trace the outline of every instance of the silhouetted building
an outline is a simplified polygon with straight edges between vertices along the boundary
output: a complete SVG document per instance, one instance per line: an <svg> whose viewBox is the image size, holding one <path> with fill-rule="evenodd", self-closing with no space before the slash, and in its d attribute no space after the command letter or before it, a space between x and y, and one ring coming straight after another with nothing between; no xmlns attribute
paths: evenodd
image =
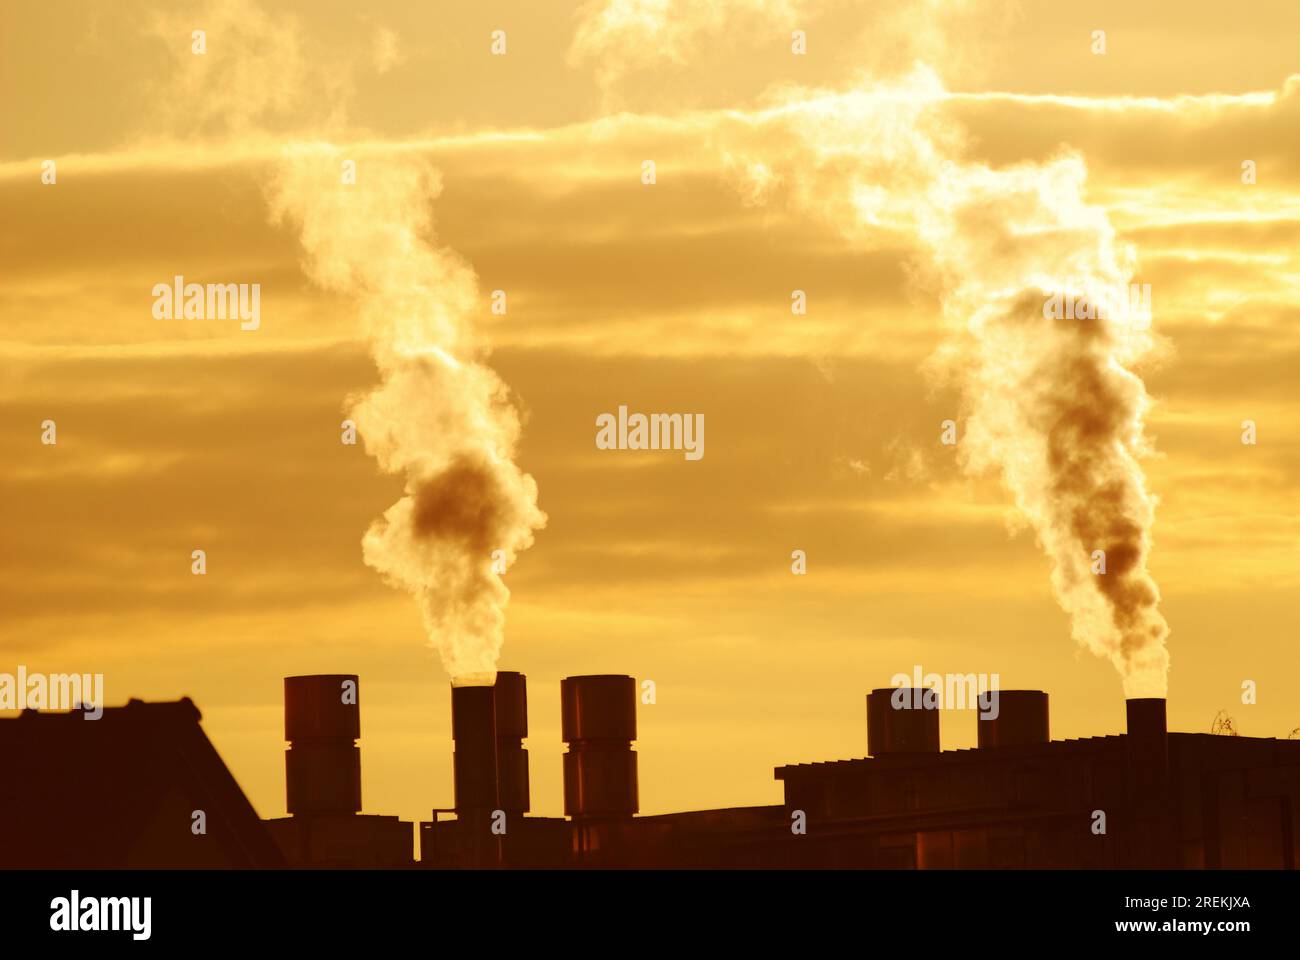
<svg viewBox="0 0 1300 960"><path fill-rule="evenodd" d="M0 722L0 867L79 868L147 867L156 868L282 866L284 862L255 811L200 726L201 713L187 697L175 702L147 703L132 699L124 707L106 708L98 719L86 719L84 712L52 713L29 710Z"/></svg>
<svg viewBox="0 0 1300 960"><path fill-rule="evenodd" d="M1300 808L1300 741L1166 732L1164 699L1139 699L1127 701L1128 731L1123 735L1060 741L1048 740L1047 695L1037 691L1002 691L996 720L978 719L980 748L940 752L933 747L902 750L870 740L873 756L860 759L779 767L775 776L785 784L785 809L805 812L808 832L793 848L792 865L898 867L1296 867L1295 811ZM930 712L937 733L937 709Z"/></svg>
<svg viewBox="0 0 1300 960"><path fill-rule="evenodd" d="M785 795L783 804L638 816L636 684L631 676L603 675L565 678L561 685L565 817L530 817L526 678L503 670L493 687L453 687L454 805L419 825L421 867L871 867L875 868L1074 867L1295 868L1300 850L1300 741L1167 732L1164 699L1129 699L1125 734L1051 741L1048 696L1040 691L995 691L978 699L976 749L940 750L938 697L930 689L875 689L866 696L868 757L776 767ZM108 708L100 719L30 711L0 722L0 867L411 866L412 825L395 817L361 815L359 690L355 675L318 675L285 679L286 792L290 816L261 822L198 724L201 715L189 700Z"/></svg>
<svg viewBox="0 0 1300 960"><path fill-rule="evenodd" d="M1295 815L1300 806L1300 741L1166 732L1164 699L1128 700L1126 734L1052 742L1047 694L1040 691L996 691L979 698L976 749L941 751L938 698L933 690L885 688L867 694L867 758L783 766L774 772L785 788L784 804L637 816L635 683L629 676L568 677L561 685L566 820L504 816L498 823L504 831L489 856L475 854L474 834L488 828L490 817L421 824L422 866L870 867L887 868L1042 867L1295 867L1299 851Z"/></svg>

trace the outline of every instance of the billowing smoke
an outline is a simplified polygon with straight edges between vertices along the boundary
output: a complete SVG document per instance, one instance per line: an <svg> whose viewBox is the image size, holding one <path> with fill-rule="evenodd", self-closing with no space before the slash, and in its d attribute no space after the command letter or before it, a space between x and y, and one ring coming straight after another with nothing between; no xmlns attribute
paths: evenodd
<svg viewBox="0 0 1300 960"><path fill-rule="evenodd" d="M942 163L927 197L920 230L943 281L943 306L952 323L953 339L940 359L961 386L967 414L959 451L963 466L974 474L997 470L1050 558L1055 595L1071 617L1073 638L1117 666L1129 696L1164 696L1167 683L1166 623L1158 608L1160 595L1147 567L1155 505L1139 462L1147 448L1142 428L1149 400L1143 383L1131 368L1151 347L1149 304L1131 295L1133 252L1120 248L1105 212L1085 202L1086 167L1079 157L1065 154L1049 162L994 170L973 163Z"/></svg>
<svg viewBox="0 0 1300 960"><path fill-rule="evenodd" d="M1070 616L1075 639L1117 666L1129 696L1163 696L1166 688L1168 627L1158 608L1160 594L1147 568L1154 508L1139 461L1146 450L1142 425L1149 399L1133 365L1152 348L1146 304L1130 309L1133 253L1119 246L1104 210L1085 203L1086 167L1077 155L995 169L963 159L962 133L944 112L950 98L932 72L921 67L893 85L865 85L846 93L786 91L778 103L724 139L734 170L762 169L764 185L781 184L796 204L813 209L868 243L907 237L919 242L924 272L938 288L950 335L926 367L958 384L964 404L959 451L961 465L972 474L998 473L1050 559L1055 596Z"/></svg>
<svg viewBox="0 0 1300 960"><path fill-rule="evenodd" d="M537 484L513 462L521 425L504 383L483 363L486 350L474 335L472 318L482 310L476 279L468 264L432 240L431 208L441 186L435 174L415 159L362 160L355 184L340 184L341 156L324 147L296 149L285 157L269 192L273 217L299 226L307 274L320 286L357 300L380 379L377 388L349 400L349 416L384 471L405 477L405 494L367 530L362 543L365 562L418 599L426 631L455 684L494 683L509 592L497 571L511 564L547 520L536 504Z"/></svg>
<svg viewBox="0 0 1300 960"><path fill-rule="evenodd" d="M471 267L433 240L431 209L441 185L436 174L409 153L375 158L356 148L347 157L358 162L353 182L343 183L343 155L324 141L346 133L344 121L355 61L333 50L306 48L301 25L291 14L265 11L251 0L210 0L197 15L160 15L152 26L177 68L156 108L156 126L183 134L238 134L253 153L274 143L270 130L289 130L292 136L267 191L273 220L290 222L299 228L306 272L319 286L356 300L380 380L376 389L348 399L348 415L383 471L405 478L405 495L370 526L361 543L365 562L418 599L426 632L455 684L494 683L509 593L500 576L547 520L537 506L537 484L513 462L521 425L504 383L485 365L486 349L475 336L473 320L483 309ZM401 59L395 33L381 26L375 34L375 72L383 73ZM194 56L187 40L195 23L204 25L215 47L210 55Z"/></svg>

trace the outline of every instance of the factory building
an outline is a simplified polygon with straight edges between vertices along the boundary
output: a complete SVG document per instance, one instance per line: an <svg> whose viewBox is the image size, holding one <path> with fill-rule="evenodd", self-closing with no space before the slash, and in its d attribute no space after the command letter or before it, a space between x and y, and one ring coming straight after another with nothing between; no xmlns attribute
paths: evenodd
<svg viewBox="0 0 1300 960"><path fill-rule="evenodd" d="M867 757L781 766L774 773L784 786L784 804L638 816L635 680L625 676L570 677L561 683L565 818L527 818L527 763L512 760L511 803L499 793L497 833L485 805L493 794L477 777L492 766L491 742L515 756L526 730L524 677L503 673L511 707L488 710L489 688L474 688L480 728L493 716L498 736L473 740L474 762L462 757L463 734L456 734L456 818L420 824L422 866L522 866L1016 868L1250 867L1295 869L1299 849L1294 817L1300 805L1300 741L1167 732L1164 699L1129 699L1125 733L1059 741L1050 740L1049 696L1038 690L998 690L982 694L971 721L977 725L977 748L941 751L938 708L932 691L888 687L867 694ZM453 730L470 722L457 716L462 701L453 696Z"/></svg>
<svg viewBox="0 0 1300 960"><path fill-rule="evenodd" d="M531 816L526 677L502 670L493 686L453 686L448 746L453 752L453 806L416 825L392 816L362 814L359 678L348 674L288 677L284 682L286 817L260 821L202 731L193 704L127 704L90 723L77 714L25 713L0 722L0 761L17 773L0 790L0 866L257 866L483 868L722 867L814 868L1295 868L1300 850L1300 741L1168 732L1164 699L1130 699L1124 733L1052 741L1049 697L1039 690L999 690L982 693L970 716L977 732L975 749L941 750L938 701L932 690L892 687L866 693L865 757L788 764L773 771L785 789L783 803L640 816L637 752L637 685L630 675L569 676L560 684L564 817ZM191 811L206 810L207 834L190 833ZM89 789L99 792L96 804L63 810Z"/></svg>

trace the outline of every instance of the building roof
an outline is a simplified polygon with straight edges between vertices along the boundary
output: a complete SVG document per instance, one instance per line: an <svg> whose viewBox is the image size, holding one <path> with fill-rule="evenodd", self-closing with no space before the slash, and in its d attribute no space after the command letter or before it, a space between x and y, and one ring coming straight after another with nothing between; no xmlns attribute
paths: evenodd
<svg viewBox="0 0 1300 960"><path fill-rule="evenodd" d="M283 865L283 860L254 809L200 726L201 714L189 697L177 701L148 703L134 699L121 707L105 708L100 719L88 719L81 710L60 713L26 710L16 717L0 720L0 867L242 867ZM204 831L197 831L195 811L203 811Z"/></svg>
<svg viewBox="0 0 1300 960"><path fill-rule="evenodd" d="M985 748L972 747L932 752L894 753L880 756L789 764L774 768L774 779L785 780L789 774L810 775L857 773L932 766L939 764L977 763L1048 755L1056 756L1073 751L1093 751L1119 748L1127 739L1128 734L1109 734L1099 736L1053 740L1041 743ZM1300 742L1263 737L1225 736L1207 733L1168 732L1170 747L1185 743L1217 748L1241 754L1248 750L1280 751L1281 757L1300 753Z"/></svg>
<svg viewBox="0 0 1300 960"><path fill-rule="evenodd" d="M996 758L1033 755L1050 751L1107 749L1123 743L1125 734L1058 740L1019 746L988 748L964 748L934 752L896 753L879 756L790 764L774 768L775 779L782 780L789 773L842 773L858 771L896 769L907 767L931 766L938 763L978 762Z"/></svg>

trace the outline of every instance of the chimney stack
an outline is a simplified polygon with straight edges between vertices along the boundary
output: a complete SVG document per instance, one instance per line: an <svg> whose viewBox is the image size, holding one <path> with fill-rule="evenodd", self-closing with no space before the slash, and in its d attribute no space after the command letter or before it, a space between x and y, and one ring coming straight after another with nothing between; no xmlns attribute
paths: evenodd
<svg viewBox="0 0 1300 960"><path fill-rule="evenodd" d="M1125 748L1125 761L1129 815L1122 834L1126 852L1126 865L1140 867L1173 867L1178 861L1176 838L1172 830L1169 743L1167 731L1166 702L1164 698L1133 698L1126 701L1127 729Z"/></svg>
<svg viewBox="0 0 1300 960"><path fill-rule="evenodd" d="M284 678L285 739L291 744L285 754L286 770L287 809L292 815L353 814L361 811L360 753L356 741L359 737L359 691L357 675L309 675Z"/></svg>
<svg viewBox="0 0 1300 960"><path fill-rule="evenodd" d="M923 753L936 753L940 751L940 738L938 700L937 693L931 688L892 687L873 690L866 696L868 728L868 753L874 757L892 754Z"/></svg>
<svg viewBox="0 0 1300 960"><path fill-rule="evenodd" d="M1045 692L1034 690L989 690L979 695L977 714L977 741L979 749L1046 743L1050 741L1049 698Z"/></svg>
<svg viewBox="0 0 1300 960"><path fill-rule="evenodd" d="M1169 765L1166 708L1166 700L1162 698L1134 698L1126 700L1127 734L1130 768L1134 786L1141 790L1150 790L1162 785L1167 778Z"/></svg>
<svg viewBox="0 0 1300 960"><path fill-rule="evenodd" d="M522 673L510 671L498 671L494 692L498 773L498 797L501 809L509 815L521 815L530 809L529 771L528 752L521 743L528 735L526 677Z"/></svg>
<svg viewBox="0 0 1300 960"><path fill-rule="evenodd" d="M474 813L489 813L499 806L496 715L494 686L458 686L452 685L452 733L454 741L453 773L454 781L455 807L458 818Z"/></svg>
<svg viewBox="0 0 1300 960"><path fill-rule="evenodd" d="M618 675L591 675L565 678L561 683L562 715L562 737L569 747L563 758L565 814L576 819L601 818L631 818L638 810L637 755L631 748L636 736L636 685L633 677Z"/></svg>

